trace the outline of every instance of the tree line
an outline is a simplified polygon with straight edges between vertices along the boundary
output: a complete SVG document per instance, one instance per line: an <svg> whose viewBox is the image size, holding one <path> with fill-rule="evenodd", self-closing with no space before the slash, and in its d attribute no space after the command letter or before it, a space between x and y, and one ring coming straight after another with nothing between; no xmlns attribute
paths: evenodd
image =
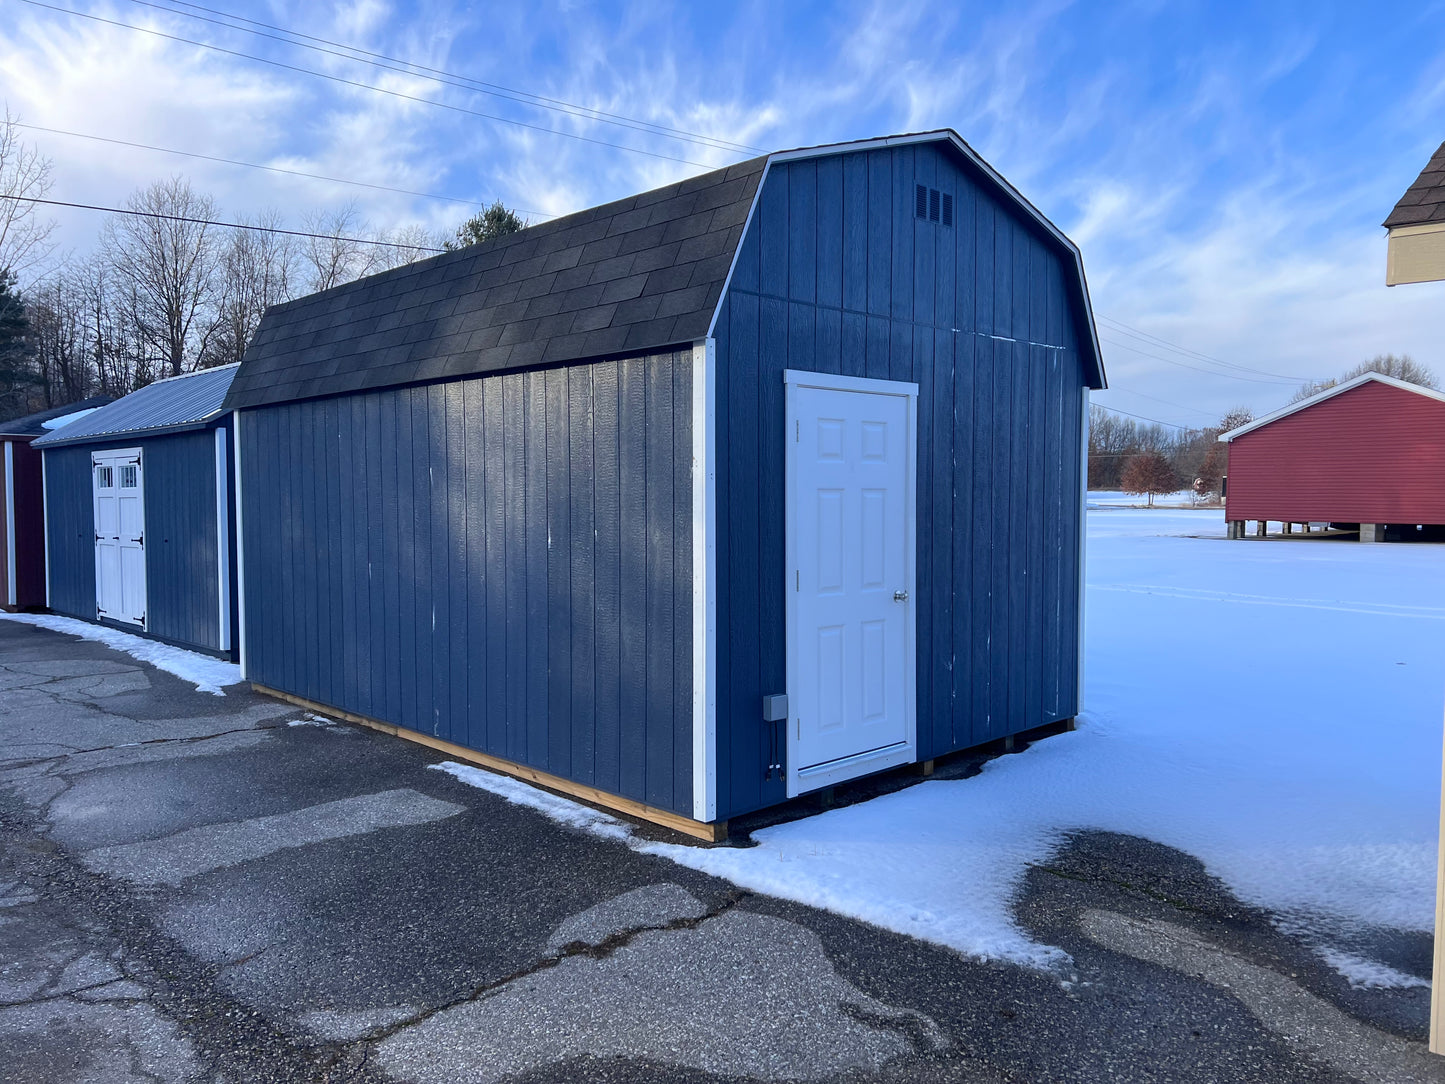
<svg viewBox="0 0 1445 1084"><path fill-rule="evenodd" d="M159 180L134 192L125 203L126 214L112 214L103 222L92 251L86 256L55 256L55 226L32 200L45 198L51 187L51 163L17 137L14 119L7 114L0 126L0 417L8 417L104 394L118 397L158 379L240 360L264 312L273 305L425 257L438 250L462 247L523 228L527 223L498 202L466 220L449 236L439 237L416 225L382 230L365 221L354 203L306 214L299 227L287 232L279 212L270 211L223 226L217 202L181 176Z"/></svg>

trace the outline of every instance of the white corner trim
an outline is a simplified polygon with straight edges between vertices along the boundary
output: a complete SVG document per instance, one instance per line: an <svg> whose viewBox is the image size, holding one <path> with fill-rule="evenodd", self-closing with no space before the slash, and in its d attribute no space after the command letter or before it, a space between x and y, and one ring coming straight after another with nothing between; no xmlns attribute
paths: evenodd
<svg viewBox="0 0 1445 1084"><path fill-rule="evenodd" d="M215 485L218 570L217 575L218 623L218 649L227 653L231 648L231 613L229 543L230 529L227 493L228 434L225 428L219 426L215 431Z"/></svg>
<svg viewBox="0 0 1445 1084"><path fill-rule="evenodd" d="M1085 680L1085 631L1086 580L1085 571L1087 553L1088 465L1089 432L1090 424L1090 389L1086 384L1082 390L1080 449L1079 458L1081 474L1079 492L1077 552L1078 581L1077 586L1077 679L1078 683L1076 713L1083 711Z"/></svg>
<svg viewBox="0 0 1445 1084"><path fill-rule="evenodd" d="M1357 377L1265 415L1247 424L1222 434L1217 439L1222 442L1229 442L1238 437L1361 386L1367 383L1376 382L1441 402L1445 402L1445 393L1375 372L1367 372Z"/></svg>
<svg viewBox="0 0 1445 1084"><path fill-rule="evenodd" d="M716 686L717 682L716 579L716 495L715 390L716 368L715 341L709 337L694 344L692 355L692 499L693 727L693 819L706 823L717 819Z"/></svg>
<svg viewBox="0 0 1445 1084"><path fill-rule="evenodd" d="M42 449L41 454L42 480L42 530L44 542L45 572L45 602L47 610L51 607L51 565L49 536L48 503L48 482L47 459L46 453Z"/></svg>
<svg viewBox="0 0 1445 1084"><path fill-rule="evenodd" d="M6 440L4 444L4 474L6 519L5 526L6 535L7 577L6 603L14 607L17 603L17 573L15 515L14 442Z"/></svg>
<svg viewBox="0 0 1445 1084"><path fill-rule="evenodd" d="M240 672L243 679L248 679L247 654L246 596L242 490L243 474L242 444L240 435L242 412L237 410L232 416L233 456L235 483L235 524L237 583L236 602L238 617L238 647Z"/></svg>

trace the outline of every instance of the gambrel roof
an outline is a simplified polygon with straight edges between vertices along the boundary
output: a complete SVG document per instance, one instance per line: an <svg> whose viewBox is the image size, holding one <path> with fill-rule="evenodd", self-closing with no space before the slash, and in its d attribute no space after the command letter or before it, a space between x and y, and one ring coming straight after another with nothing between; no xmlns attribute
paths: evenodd
<svg viewBox="0 0 1445 1084"><path fill-rule="evenodd" d="M268 309L243 359L226 404L233 409L599 357L642 354L708 337L769 165L774 160L852 153L909 141L949 144L1007 202L1022 212L1075 270L1082 320L1080 347L1092 387L1104 387L1103 368L1078 249L950 129L781 152L750 160L298 299Z"/></svg>

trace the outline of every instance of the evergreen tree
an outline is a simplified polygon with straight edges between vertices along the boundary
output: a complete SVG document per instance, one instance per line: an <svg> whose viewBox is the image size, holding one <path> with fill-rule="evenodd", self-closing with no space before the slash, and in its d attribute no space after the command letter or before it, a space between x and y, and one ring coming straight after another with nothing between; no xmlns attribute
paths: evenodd
<svg viewBox="0 0 1445 1084"><path fill-rule="evenodd" d="M469 218L459 226L454 237L443 242L445 248L449 251L481 243L516 232L527 227L528 223L498 200L484 210Z"/></svg>
<svg viewBox="0 0 1445 1084"><path fill-rule="evenodd" d="M32 398L42 387L32 363L33 349L29 335L29 322L24 300L17 288L14 276L0 271L0 416L12 416L27 412L32 407Z"/></svg>

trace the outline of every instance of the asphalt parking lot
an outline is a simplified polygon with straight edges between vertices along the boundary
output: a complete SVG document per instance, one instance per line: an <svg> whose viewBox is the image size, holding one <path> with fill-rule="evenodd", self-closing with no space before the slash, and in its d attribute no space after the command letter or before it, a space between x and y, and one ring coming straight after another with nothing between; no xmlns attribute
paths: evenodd
<svg viewBox="0 0 1445 1084"><path fill-rule="evenodd" d="M1138 839L1082 834L1030 876L1017 911L1025 927L1074 956L1073 970L1050 974L974 959L836 915L757 895L553 821L428 767L443 758L419 746L343 723L326 722L237 686L218 698L95 643L0 619L0 1080L11 1081L881 1081L1445 1081L1445 1061L1424 1053L1428 990L1355 990L1266 916L1240 904L1190 858ZM1401 938L1390 947L1396 963L1426 974L1429 940Z"/></svg>

